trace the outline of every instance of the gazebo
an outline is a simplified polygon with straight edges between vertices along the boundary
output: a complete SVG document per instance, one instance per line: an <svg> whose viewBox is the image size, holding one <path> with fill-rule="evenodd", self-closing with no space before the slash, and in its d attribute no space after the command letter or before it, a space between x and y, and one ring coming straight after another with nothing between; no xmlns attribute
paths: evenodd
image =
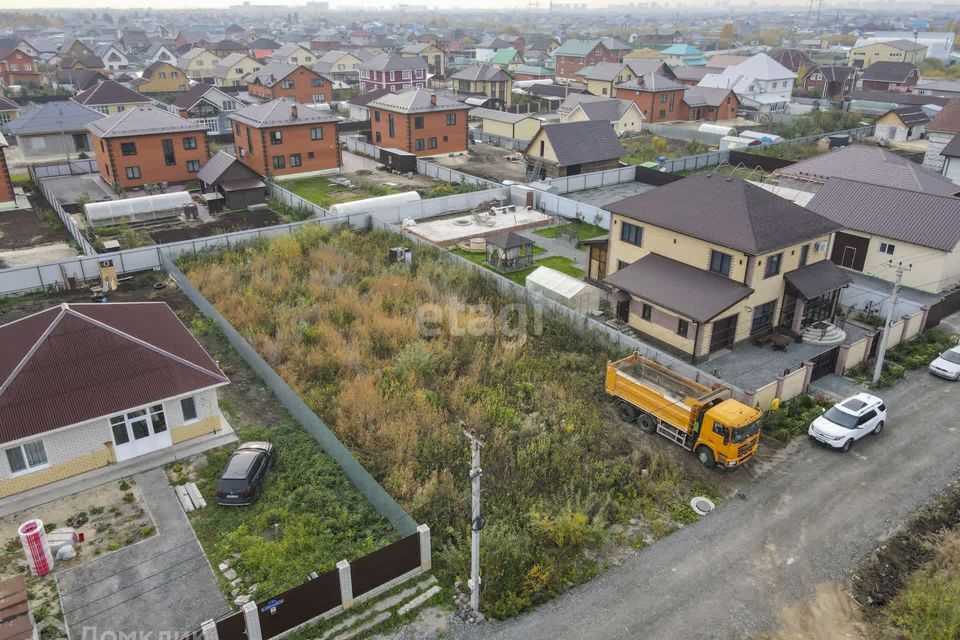
<svg viewBox="0 0 960 640"><path fill-rule="evenodd" d="M500 271L512 271L530 267L533 263L533 250L535 243L531 240L513 232L507 232L486 239L486 262L493 267Z"/></svg>

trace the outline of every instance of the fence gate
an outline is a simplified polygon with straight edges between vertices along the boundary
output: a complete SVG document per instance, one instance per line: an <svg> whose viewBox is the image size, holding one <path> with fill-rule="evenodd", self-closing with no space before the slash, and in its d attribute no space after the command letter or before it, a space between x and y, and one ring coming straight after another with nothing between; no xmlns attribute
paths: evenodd
<svg viewBox="0 0 960 640"><path fill-rule="evenodd" d="M219 640L246 640L246 624L243 612L239 611L229 615L221 619L216 622L217 634Z"/></svg>
<svg viewBox="0 0 960 640"><path fill-rule="evenodd" d="M817 380L828 374L834 373L836 366L840 348L840 344L831 349L811 358L813 365L811 380Z"/></svg>

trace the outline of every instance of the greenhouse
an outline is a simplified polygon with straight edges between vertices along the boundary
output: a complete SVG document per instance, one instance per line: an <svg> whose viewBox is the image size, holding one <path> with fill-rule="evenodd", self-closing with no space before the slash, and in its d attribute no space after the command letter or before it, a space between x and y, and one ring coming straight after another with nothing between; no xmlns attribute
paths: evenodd
<svg viewBox="0 0 960 640"><path fill-rule="evenodd" d="M186 190L171 193L85 204L84 209L85 215L90 225L96 228L100 227L121 225L142 226L158 226L177 223L183 214L185 206L193 204L190 194Z"/></svg>

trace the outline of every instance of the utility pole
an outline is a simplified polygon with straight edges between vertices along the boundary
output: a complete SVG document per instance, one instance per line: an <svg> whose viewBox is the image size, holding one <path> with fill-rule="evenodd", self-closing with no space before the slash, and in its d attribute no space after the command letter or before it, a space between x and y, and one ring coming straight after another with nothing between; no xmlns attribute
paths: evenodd
<svg viewBox="0 0 960 640"><path fill-rule="evenodd" d="M901 264L897 265L888 264L887 266L897 269L897 274L893 289L890 305L885 322L884 328L881 338L881 343L878 352L872 382L876 385L880 379L886 351L887 347L890 327L893 322L893 318L897 303L903 275L905 271L910 271L910 267L905 267Z"/></svg>
<svg viewBox="0 0 960 640"><path fill-rule="evenodd" d="M480 515L480 480L482 473L480 462L480 449L483 445L482 438L477 435L475 431L465 428L462 420L460 424L464 434L470 441L472 454L470 474L472 493L471 534L471 577L468 582L471 594L471 607L475 614L479 614L480 576L480 532L484 524L483 520Z"/></svg>

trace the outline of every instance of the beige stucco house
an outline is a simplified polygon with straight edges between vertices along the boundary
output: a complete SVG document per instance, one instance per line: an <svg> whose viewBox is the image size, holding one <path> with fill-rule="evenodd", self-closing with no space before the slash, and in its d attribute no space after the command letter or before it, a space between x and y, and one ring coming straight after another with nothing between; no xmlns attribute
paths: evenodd
<svg viewBox="0 0 960 640"><path fill-rule="evenodd" d="M581 102L568 114L562 120L566 122L576 122L588 120L603 120L611 123L618 137L641 132L641 126L644 119L643 113L635 102L629 100L611 99L610 100Z"/></svg>

